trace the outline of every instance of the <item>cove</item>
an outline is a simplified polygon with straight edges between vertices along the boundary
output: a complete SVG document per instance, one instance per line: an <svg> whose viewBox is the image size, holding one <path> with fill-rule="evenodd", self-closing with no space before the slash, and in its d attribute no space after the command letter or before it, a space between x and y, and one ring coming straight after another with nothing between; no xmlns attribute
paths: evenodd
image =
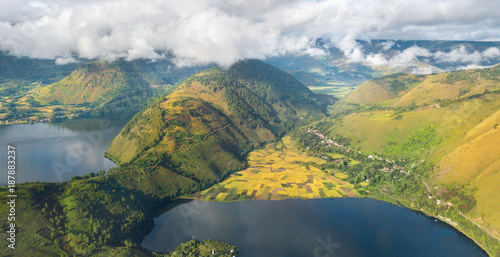
<svg viewBox="0 0 500 257"><path fill-rule="evenodd" d="M204 202L196 200L178 204L155 219L155 227L143 240L142 246L153 251L173 251L177 245L188 241L194 237L201 240L206 239L220 240L240 247L240 256L352 256L488 256L485 252L463 234L447 224L417 212L375 199L348 198L306 200L292 199L277 201L261 201L255 200L229 203L221 202Z"/></svg>
<svg viewBox="0 0 500 257"><path fill-rule="evenodd" d="M51 123L21 124L0 126L0 145L5 151L6 156L7 144L16 147L16 165L17 171L16 175L17 183L29 181L52 182L60 182L69 180L72 176L78 176L109 169L117 165L103 156L103 154L109 146L110 141L116 136L127 122L132 118L135 113L123 113L114 115L85 119L66 120L58 123ZM0 167L7 167L7 158L0 158ZM0 176L0 185L6 185L7 176Z"/></svg>

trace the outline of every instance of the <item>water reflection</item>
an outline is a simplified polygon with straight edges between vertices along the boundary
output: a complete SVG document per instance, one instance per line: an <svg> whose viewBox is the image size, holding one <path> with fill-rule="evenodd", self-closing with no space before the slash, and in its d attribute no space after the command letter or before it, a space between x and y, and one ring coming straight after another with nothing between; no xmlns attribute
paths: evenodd
<svg viewBox="0 0 500 257"><path fill-rule="evenodd" d="M113 162L103 157L103 153L109 147L109 143L132 117L135 113L126 113L90 119L83 119L69 120L59 123L50 124L45 123L0 126L0 146L5 150L8 144L13 145L17 150L16 162L18 183L29 181L54 182L65 181L76 175L82 175L109 169L116 166ZM0 158L0 167L6 167L6 158ZM1 175L0 184L5 185L7 177Z"/></svg>
<svg viewBox="0 0 500 257"><path fill-rule="evenodd" d="M155 219L156 226L143 242L144 247L158 251L173 251L176 246L193 238L220 240L240 247L241 256L488 256L470 240L446 224L397 206L371 199L350 199L328 199L302 200L294 199L279 201L249 201L230 203L211 203L195 201L179 205Z"/></svg>

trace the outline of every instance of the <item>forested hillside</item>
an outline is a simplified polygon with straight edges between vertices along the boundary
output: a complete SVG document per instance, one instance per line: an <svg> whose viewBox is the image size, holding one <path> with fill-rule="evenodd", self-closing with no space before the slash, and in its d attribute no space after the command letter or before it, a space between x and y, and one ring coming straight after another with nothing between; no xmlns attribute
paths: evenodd
<svg viewBox="0 0 500 257"><path fill-rule="evenodd" d="M316 99L316 95L287 74L259 61L252 60L237 63L226 71L219 68L213 68L195 75L188 79L169 95L156 100L150 107L135 116L112 142L105 155L121 165L139 166L146 176L157 172L170 173L185 182L185 188L201 188L220 180L228 173L242 168L245 154L254 148L258 148L266 142L276 140L297 123L314 120L324 117L324 104ZM165 185L159 184L154 186L165 188Z"/></svg>

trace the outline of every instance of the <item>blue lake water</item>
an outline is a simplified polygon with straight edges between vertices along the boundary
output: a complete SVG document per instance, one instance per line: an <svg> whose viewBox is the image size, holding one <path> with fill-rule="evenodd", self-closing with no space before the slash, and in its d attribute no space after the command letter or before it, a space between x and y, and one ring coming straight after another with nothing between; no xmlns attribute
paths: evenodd
<svg viewBox="0 0 500 257"><path fill-rule="evenodd" d="M102 155L109 146L110 141L116 136L126 123L130 120L134 113L126 113L96 118L68 120L58 123L39 123L30 125L24 124L0 126L0 145L4 156L7 156L7 144L16 147L16 153L17 183L29 181L52 182L68 181L73 176L83 175L108 169L117 166ZM0 158L0 167L7 167L7 158ZM6 185L7 176L0 176L0 185Z"/></svg>
<svg viewBox="0 0 500 257"><path fill-rule="evenodd" d="M331 256L446 256L454 257L487 256L474 242L449 225L411 210L373 199L338 198L306 200L294 199L278 201L247 201L230 203L193 201L179 205L155 219L155 228L145 238L141 246L156 251L173 251L176 246L193 238L219 240L240 247L240 256L312 256L316 257Z"/></svg>

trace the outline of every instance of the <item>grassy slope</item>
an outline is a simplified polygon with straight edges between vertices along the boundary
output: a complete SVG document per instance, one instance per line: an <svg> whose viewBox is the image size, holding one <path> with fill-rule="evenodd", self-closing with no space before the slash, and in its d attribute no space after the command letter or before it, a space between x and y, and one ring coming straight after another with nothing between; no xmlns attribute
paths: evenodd
<svg viewBox="0 0 500 257"><path fill-rule="evenodd" d="M496 123L500 123L500 99L498 92L500 85L498 78L499 69L471 70L417 77L418 83L406 83L406 79L412 75L391 76L367 83L357 88L348 96L339 102L335 111L352 110L329 122L331 136L338 134L351 138L353 147L359 147L364 151L369 150L391 154L409 155L402 150L394 151L418 131L430 126L435 129L435 137L439 140L424 149L417 149L414 158L418 157L436 164L434 171L429 179L436 186L462 185L472 193L477 202L477 206L467 214L495 235L500 235L500 209L497 204L500 193L495 185L500 183L498 172L500 156L500 131L494 128ZM406 87L398 93L388 87L381 93L374 94L373 99L367 98L371 93L379 91L396 79L405 82ZM380 98L381 94L393 96L390 98ZM367 103L375 103L380 106L376 108Z"/></svg>
<svg viewBox="0 0 500 257"><path fill-rule="evenodd" d="M340 101L350 103L363 104L376 103L387 100L392 98L393 96L389 91L385 89L384 85L377 83L371 80L359 86L357 90L354 90L343 99Z"/></svg>
<svg viewBox="0 0 500 257"><path fill-rule="evenodd" d="M463 99L477 95L482 94L486 91L492 92L500 89L499 80L500 70L497 66L493 68L482 70L466 70L430 75L422 75L396 74L368 81L355 89L337 104L336 111L345 110L346 106L353 105L376 104L386 107L400 107L415 104L419 106L427 105L436 102L437 100L456 99Z"/></svg>
<svg viewBox="0 0 500 257"><path fill-rule="evenodd" d="M499 128L495 128L500 122L500 111L498 111L467 132L462 141L461 144L439 161L438 182L447 184L454 183L466 185L470 188L476 190L474 194L477 201L476 213L475 217L479 218L498 236L500 227L500 213L497 202L500 202L500 195L497 187L500 182L500 173L498 173L500 166L500 133Z"/></svg>
<svg viewBox="0 0 500 257"><path fill-rule="evenodd" d="M134 95L133 92L137 92L141 90L148 90L150 85L140 76L140 72L134 64L121 61L111 63L105 62L94 62L82 65L65 78L40 90L40 92L36 99L43 104L47 104L53 101L57 100L65 104L97 103L101 104L109 102L119 97L130 97Z"/></svg>

